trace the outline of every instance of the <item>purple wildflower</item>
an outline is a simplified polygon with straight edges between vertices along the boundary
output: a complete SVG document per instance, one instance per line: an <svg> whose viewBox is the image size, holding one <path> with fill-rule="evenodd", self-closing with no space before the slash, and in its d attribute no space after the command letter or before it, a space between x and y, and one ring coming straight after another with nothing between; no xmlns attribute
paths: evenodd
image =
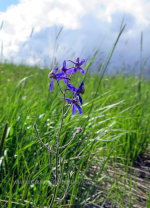
<svg viewBox="0 0 150 208"><path fill-rule="evenodd" d="M57 80L58 82L62 79L66 80L65 81L65 83L67 83L67 79L68 79L65 73L64 75L64 72L61 72L56 74L56 73L58 70L58 68L55 69L55 70L49 73L48 78L52 79L52 82L51 80L48 90L49 88L52 92L53 88L54 80Z"/></svg>
<svg viewBox="0 0 150 208"><path fill-rule="evenodd" d="M74 64L74 66L72 72L73 73L78 72L76 71L80 71L84 74L85 73L82 67L80 66L83 65L85 63L85 59L84 59L81 61L80 62L78 57L76 60L76 62L74 62L70 60L68 60Z"/></svg>
<svg viewBox="0 0 150 208"><path fill-rule="evenodd" d="M72 114L74 115L76 111L76 107L78 109L80 114L83 114L81 107L78 105L79 101L77 96L75 99L73 99L65 98L65 99L68 103L69 104L73 104L72 109Z"/></svg>
<svg viewBox="0 0 150 208"><path fill-rule="evenodd" d="M64 61L63 64L62 71L66 74L72 74L73 70L73 68L69 68L67 69L66 65L66 61Z"/></svg>
<svg viewBox="0 0 150 208"><path fill-rule="evenodd" d="M67 85L70 91L72 91L74 94L79 96L79 100L82 106L82 99L80 95L80 94L84 94L85 91L84 86L84 81L82 81L81 86L80 84L79 88L76 88L70 84Z"/></svg>

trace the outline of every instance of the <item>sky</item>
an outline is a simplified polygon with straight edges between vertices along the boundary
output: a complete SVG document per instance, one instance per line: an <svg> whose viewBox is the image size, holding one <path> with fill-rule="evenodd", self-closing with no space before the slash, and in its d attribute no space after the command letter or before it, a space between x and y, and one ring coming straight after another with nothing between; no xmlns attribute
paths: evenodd
<svg viewBox="0 0 150 208"><path fill-rule="evenodd" d="M143 35L143 43L142 56L143 60L149 58L150 54L150 0L128 0L124 1L114 0L76 0L72 1L68 0L0 0L0 62L5 61L19 64L38 65L41 67L51 67L55 59L60 63L64 60L71 59L75 59L76 57L85 58L91 57L95 50L99 49L99 54L97 58L97 64L100 64L111 49L119 33L122 22L126 24L126 26L113 55L111 62L112 69L122 66L133 68L140 59L140 46L141 32Z"/></svg>

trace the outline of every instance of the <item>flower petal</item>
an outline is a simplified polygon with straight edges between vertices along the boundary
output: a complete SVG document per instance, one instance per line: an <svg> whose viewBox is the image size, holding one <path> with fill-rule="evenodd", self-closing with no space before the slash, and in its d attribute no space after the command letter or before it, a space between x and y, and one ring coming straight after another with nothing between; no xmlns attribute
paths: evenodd
<svg viewBox="0 0 150 208"><path fill-rule="evenodd" d="M63 64L63 68L67 69L66 68L66 61L64 61Z"/></svg>
<svg viewBox="0 0 150 208"><path fill-rule="evenodd" d="M80 95L77 96L79 96L79 100L82 106L82 103L83 105L82 99Z"/></svg>
<svg viewBox="0 0 150 208"><path fill-rule="evenodd" d="M64 82L67 86L68 82L68 79L66 74L65 73L62 77L63 80L64 78Z"/></svg>
<svg viewBox="0 0 150 208"><path fill-rule="evenodd" d="M85 59L83 59L80 63L79 65L81 66L82 65L85 63Z"/></svg>
<svg viewBox="0 0 150 208"><path fill-rule="evenodd" d="M57 78L58 83L62 78Z"/></svg>
<svg viewBox="0 0 150 208"><path fill-rule="evenodd" d="M64 72L60 72L56 74L56 77L64 77L65 76Z"/></svg>
<svg viewBox="0 0 150 208"><path fill-rule="evenodd" d="M66 85L68 86L70 91L75 92L77 92L77 89L73 86L70 84Z"/></svg>
<svg viewBox="0 0 150 208"><path fill-rule="evenodd" d="M58 82L62 79L65 79L66 78L66 74L63 72L58 73L56 74L56 78Z"/></svg>
<svg viewBox="0 0 150 208"><path fill-rule="evenodd" d="M77 57L76 62L79 63L79 58L78 59Z"/></svg>
<svg viewBox="0 0 150 208"><path fill-rule="evenodd" d="M72 69L69 69L65 72L68 74L72 74L74 70L74 68L70 68Z"/></svg>
<svg viewBox="0 0 150 208"><path fill-rule="evenodd" d="M72 114L74 115L76 111L76 105L74 104L72 108Z"/></svg>
<svg viewBox="0 0 150 208"><path fill-rule="evenodd" d="M50 83L49 88L48 89L52 91L53 89L54 80L53 79Z"/></svg>
<svg viewBox="0 0 150 208"><path fill-rule="evenodd" d="M65 100L69 103L67 104L72 104L73 100L68 98L65 98Z"/></svg>
<svg viewBox="0 0 150 208"><path fill-rule="evenodd" d="M68 79L64 79L64 82L67 86L68 82Z"/></svg>
<svg viewBox="0 0 150 208"><path fill-rule="evenodd" d="M83 80L81 84L78 89L78 90L82 88L84 86L84 82Z"/></svg>
<svg viewBox="0 0 150 208"><path fill-rule="evenodd" d="M80 114L83 114L81 107L77 104L75 104L78 109Z"/></svg>
<svg viewBox="0 0 150 208"><path fill-rule="evenodd" d="M58 69L59 68L54 69L53 73L54 72L55 74L58 70Z"/></svg>
<svg viewBox="0 0 150 208"><path fill-rule="evenodd" d="M79 72L79 68L74 68L73 73L73 74L77 72L78 70Z"/></svg>
<svg viewBox="0 0 150 208"><path fill-rule="evenodd" d="M82 73L83 75L85 72L80 66L79 71L83 72Z"/></svg>

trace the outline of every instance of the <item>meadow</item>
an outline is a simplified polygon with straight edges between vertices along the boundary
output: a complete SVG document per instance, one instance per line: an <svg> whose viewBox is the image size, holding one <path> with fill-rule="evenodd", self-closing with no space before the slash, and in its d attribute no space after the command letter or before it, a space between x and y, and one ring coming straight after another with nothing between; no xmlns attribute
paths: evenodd
<svg viewBox="0 0 150 208"><path fill-rule="evenodd" d="M57 198L62 198L68 185L67 193L61 202L56 200L52 207L139 207L150 207L150 174L148 169L140 168L135 164L149 151L150 137L150 81L142 77L132 75L128 76L123 74L109 75L104 76L99 73L91 73L92 69L85 68L86 73L81 78L81 73L77 72L73 79L73 84L78 87L79 83L84 79L85 88L85 92L83 96L83 116L76 112L74 116L70 111L64 120L60 141L61 145L68 143L77 128L81 127L82 131L66 148L61 150L62 164L62 180L57 189ZM54 189L52 169L54 169L55 158L52 154L52 168L50 170L49 154L41 145L34 129L34 123L36 122L38 131L43 143L50 146L55 150L57 132L59 127L62 110L62 99L56 84L52 93L48 88L50 81L48 78L49 69L42 70L36 67L18 66L4 63L0 65L0 137L2 138L5 125L8 121L8 127L3 143L1 139L0 160L0 207L49 207ZM143 178L139 175L143 173Z"/></svg>

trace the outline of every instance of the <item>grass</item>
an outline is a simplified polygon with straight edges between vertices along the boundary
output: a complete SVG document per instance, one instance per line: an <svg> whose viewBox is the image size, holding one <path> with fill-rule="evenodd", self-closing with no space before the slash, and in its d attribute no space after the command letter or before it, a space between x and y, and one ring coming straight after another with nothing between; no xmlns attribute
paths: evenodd
<svg viewBox="0 0 150 208"><path fill-rule="evenodd" d="M103 207L104 204L113 207L124 207L124 204L129 207L135 207L139 205L148 206L150 200L149 179L145 178L146 182L138 177L138 169L133 166L140 156L144 154L150 142L150 137L149 133L150 129L150 81L140 77L140 93L139 90L139 78L132 76L126 76L122 74L113 76L106 76L102 78L100 74L93 74L87 73L85 76L85 88L86 92L83 96L83 116L78 113L74 116L70 112L65 119L60 139L60 143L63 145L69 141L77 127L81 126L83 130L69 146L60 153L63 159L63 170L61 186L57 190L57 197L62 198L70 179L70 184L68 193L63 202L55 202L54 207L74 207L87 206L91 204L94 207ZM62 104L61 95L55 82L54 91L51 93L48 89L49 84L48 75L49 71L25 66L20 66L0 64L0 138L2 138L4 127L8 121L8 126L6 136L3 144L1 148L0 167L0 207L47 207L50 203L54 189L52 182L53 176L49 166L49 156L46 150L41 146L34 130L33 124L36 122L42 142L55 148L57 131L59 127ZM77 81L81 82L80 72L78 72L73 81L74 85L78 87ZM52 155L52 163L54 168L55 159Z"/></svg>

